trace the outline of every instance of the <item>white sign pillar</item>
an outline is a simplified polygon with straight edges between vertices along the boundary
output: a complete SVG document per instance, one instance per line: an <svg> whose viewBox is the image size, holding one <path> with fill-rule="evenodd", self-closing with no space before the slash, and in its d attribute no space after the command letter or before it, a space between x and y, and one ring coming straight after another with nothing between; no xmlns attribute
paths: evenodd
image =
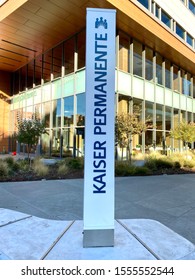
<svg viewBox="0 0 195 280"><path fill-rule="evenodd" d="M87 8L87 15L86 46L86 107L85 130L85 160L84 183L84 232L83 247L109 246L114 246L114 160L115 102L115 62L116 12L115 10Z"/></svg>

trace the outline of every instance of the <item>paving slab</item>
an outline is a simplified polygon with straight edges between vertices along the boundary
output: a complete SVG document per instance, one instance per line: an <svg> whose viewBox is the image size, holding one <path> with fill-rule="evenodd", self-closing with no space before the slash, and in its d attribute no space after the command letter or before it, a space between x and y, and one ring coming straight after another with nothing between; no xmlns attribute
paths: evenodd
<svg viewBox="0 0 195 280"><path fill-rule="evenodd" d="M64 231L68 228L71 223L70 221L58 221L40 218L32 216L27 219L16 219L15 222L6 224L0 227L0 250L1 254L6 256L11 259L16 260L26 260L41 259L43 255L47 252L48 248L55 243L55 242ZM5 209L4 216L7 214L9 217L13 216L12 221L17 217L17 218L21 216L21 213L10 210Z"/></svg>
<svg viewBox="0 0 195 280"><path fill-rule="evenodd" d="M195 260L195 245L189 241L160 223L154 220L146 219L121 219L115 221L115 247L83 248L83 220L69 221L59 221L35 217L11 210L5 209L0 209L1 220L0 231L0 260L12 259L13 260L38 260L42 259L49 260L93 260L97 259L104 260L153 260L157 259L172 260L184 259L187 260Z"/></svg>
<svg viewBox="0 0 195 280"><path fill-rule="evenodd" d="M87 248L83 248L83 237L82 233L83 229L83 221L75 221L71 227L51 251L45 259L50 260L60 260L64 259L69 260L115 260L155 260L156 258L137 240L123 227L119 223L115 222L115 247L105 247Z"/></svg>
<svg viewBox="0 0 195 280"><path fill-rule="evenodd" d="M7 210L0 208L0 227L5 225L8 224L13 223L19 220L25 219L31 217L31 215L28 215L20 212L9 210Z"/></svg>
<svg viewBox="0 0 195 280"><path fill-rule="evenodd" d="M195 250L195 245L167 227L157 221L152 220L148 219L129 219L127 220L121 220L121 224L124 225L127 230L130 229L130 232L148 247L162 260L176 260L184 258L188 255L192 257Z"/></svg>

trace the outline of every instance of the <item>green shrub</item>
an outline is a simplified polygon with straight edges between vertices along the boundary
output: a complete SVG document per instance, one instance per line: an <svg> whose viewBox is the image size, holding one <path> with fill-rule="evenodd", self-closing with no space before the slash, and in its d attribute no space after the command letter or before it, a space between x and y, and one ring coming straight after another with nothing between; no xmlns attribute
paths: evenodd
<svg viewBox="0 0 195 280"><path fill-rule="evenodd" d="M145 167L153 171L156 171L157 169L156 163L156 159L148 158L147 158L145 162L144 167Z"/></svg>
<svg viewBox="0 0 195 280"><path fill-rule="evenodd" d="M4 159L4 162L6 162L8 166L9 170L9 173L16 172L20 169L20 167L18 163L11 157L8 157Z"/></svg>
<svg viewBox="0 0 195 280"><path fill-rule="evenodd" d="M176 169L180 169L181 167L181 166L180 162L176 161L174 162L173 163L173 167Z"/></svg>
<svg viewBox="0 0 195 280"><path fill-rule="evenodd" d="M151 174L151 170L150 172L149 168L141 166L136 166L132 165L127 161L119 161L115 163L115 175L118 176L131 176L138 175L142 176L143 175L147 175Z"/></svg>
<svg viewBox="0 0 195 280"><path fill-rule="evenodd" d="M3 178L8 176L9 172L9 168L7 162L6 162L2 160L0 160L0 178Z"/></svg>
<svg viewBox="0 0 195 280"><path fill-rule="evenodd" d="M156 163L155 163L157 167L157 169L167 169L172 168L174 164L173 163L173 162L168 159L164 158L160 158L162 159L156 159Z"/></svg>
<svg viewBox="0 0 195 280"><path fill-rule="evenodd" d="M137 175L141 176L146 175L150 175L151 173L150 169L144 166L139 166L135 168L134 175Z"/></svg>
<svg viewBox="0 0 195 280"><path fill-rule="evenodd" d="M60 164L58 168L58 174L60 175L64 175L68 174L68 173L70 170L68 166L64 163L65 164Z"/></svg>
<svg viewBox="0 0 195 280"><path fill-rule="evenodd" d="M174 167L174 163L168 158L164 156L158 158L150 157L147 158L144 166L148 168L153 171L155 171L161 169L169 169Z"/></svg>
<svg viewBox="0 0 195 280"><path fill-rule="evenodd" d="M195 161L193 160L186 160L185 159L184 164L183 166L189 168L194 168L195 166Z"/></svg>
<svg viewBox="0 0 195 280"><path fill-rule="evenodd" d="M127 161L119 161L115 163L115 175L118 176L127 176L134 175L136 167L132 165Z"/></svg>
<svg viewBox="0 0 195 280"><path fill-rule="evenodd" d="M44 165L40 160L35 160L33 164L33 169L36 174L40 176L44 176L48 174L49 170L48 166Z"/></svg>
<svg viewBox="0 0 195 280"><path fill-rule="evenodd" d="M28 159L20 159L16 162L18 165L18 170L25 171L29 171L30 167L30 165Z"/></svg>
<svg viewBox="0 0 195 280"><path fill-rule="evenodd" d="M170 156L169 157L170 160L174 163L178 162L180 165L181 168L182 166L183 168L185 159L184 154L180 153L175 153Z"/></svg>
<svg viewBox="0 0 195 280"><path fill-rule="evenodd" d="M73 169L80 170L84 168L84 161L82 157L78 157L76 158L66 158L60 162L60 165L65 164L69 169Z"/></svg>
<svg viewBox="0 0 195 280"><path fill-rule="evenodd" d="M8 157L3 160L6 162L7 162L8 166L11 167L14 165L14 161L15 162L13 157Z"/></svg>

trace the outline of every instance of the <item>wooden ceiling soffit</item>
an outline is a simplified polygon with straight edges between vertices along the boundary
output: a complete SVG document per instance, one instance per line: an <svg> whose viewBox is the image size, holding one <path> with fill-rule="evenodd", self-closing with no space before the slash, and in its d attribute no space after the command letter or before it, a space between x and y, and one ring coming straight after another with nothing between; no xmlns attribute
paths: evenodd
<svg viewBox="0 0 195 280"><path fill-rule="evenodd" d="M29 0L16 0L18 1L13 0L9 0L1 7L0 8L0 22L15 11L17 9L22 6L22 5L28 1Z"/></svg>

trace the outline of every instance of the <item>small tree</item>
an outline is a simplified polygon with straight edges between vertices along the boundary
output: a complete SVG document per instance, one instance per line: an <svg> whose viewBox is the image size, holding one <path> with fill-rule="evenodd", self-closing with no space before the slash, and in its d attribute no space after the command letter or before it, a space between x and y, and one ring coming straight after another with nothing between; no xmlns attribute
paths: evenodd
<svg viewBox="0 0 195 280"><path fill-rule="evenodd" d="M37 146L39 138L41 135L47 133L46 128L45 130L45 125L39 117L38 113L36 111L33 115L32 113L32 117L27 119L22 117L22 115L19 111L17 114L17 123L16 125L18 130L16 134L16 139L17 139L19 143L23 143L27 145L28 161L29 159L29 157L30 151L33 145Z"/></svg>
<svg viewBox="0 0 195 280"><path fill-rule="evenodd" d="M176 127L170 131L170 137L171 137L175 139L183 141L187 152L187 148L189 143L195 142L195 123L191 122L191 123L184 122L180 122L177 127Z"/></svg>
<svg viewBox="0 0 195 280"><path fill-rule="evenodd" d="M131 146L132 136L135 135L142 135L140 134L148 129L146 128L152 127L149 123L149 118L144 124L144 122L140 120L140 109L138 108L134 108L134 112L132 113L123 113L119 114L116 116L115 129L115 134L116 142L123 148L127 148L128 156L129 157L131 163Z"/></svg>

